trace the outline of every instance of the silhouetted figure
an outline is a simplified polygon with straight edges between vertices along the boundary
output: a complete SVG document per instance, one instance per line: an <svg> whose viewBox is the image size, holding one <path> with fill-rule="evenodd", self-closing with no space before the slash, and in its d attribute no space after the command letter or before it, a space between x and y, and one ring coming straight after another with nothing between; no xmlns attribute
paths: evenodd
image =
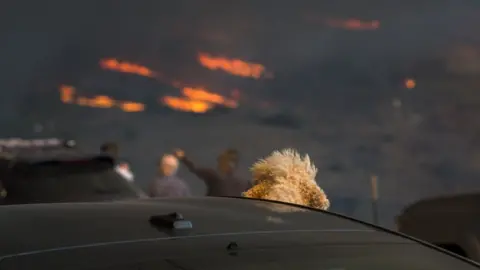
<svg viewBox="0 0 480 270"><path fill-rule="evenodd" d="M0 204L4 204L3 203L7 195L7 191L6 190L3 186L2 182L0 180Z"/></svg>
<svg viewBox="0 0 480 270"><path fill-rule="evenodd" d="M114 159L116 163L114 168L115 172L127 181L132 188L143 194L144 193L134 182L135 178L134 174L130 168L130 166L128 162L124 160L120 160L119 154L119 147L117 143L113 142L106 142L101 145L100 150L101 154L107 155Z"/></svg>
<svg viewBox="0 0 480 270"><path fill-rule="evenodd" d="M119 147L117 143L113 142L105 142L107 143L102 144L100 148L100 152L103 154L105 154L110 156L115 159L118 159L119 155Z"/></svg>
<svg viewBox="0 0 480 270"><path fill-rule="evenodd" d="M175 154L190 171L205 182L207 189L206 196L239 196L251 187L251 182L239 179L234 176L239 160L238 153L235 149L228 149L217 157L217 170L209 168L202 168L196 167L192 161L186 157L183 150L176 150Z"/></svg>
<svg viewBox="0 0 480 270"><path fill-rule="evenodd" d="M176 174L178 170L179 163L177 158L172 155L166 155L159 161L158 168L158 175L154 181L151 184L149 188L149 195L152 197L183 197L190 196L190 191L188 185L180 178Z"/></svg>

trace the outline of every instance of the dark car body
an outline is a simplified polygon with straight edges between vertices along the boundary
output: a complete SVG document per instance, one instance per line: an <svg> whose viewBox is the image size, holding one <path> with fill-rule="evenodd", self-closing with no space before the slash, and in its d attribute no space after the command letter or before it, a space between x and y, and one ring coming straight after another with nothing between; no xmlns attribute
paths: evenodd
<svg viewBox="0 0 480 270"><path fill-rule="evenodd" d="M100 201L132 199L138 199L145 195L142 191L127 181L114 170L115 160L109 156L93 153L86 153L74 147L65 147L61 145L57 147L40 147L0 150L0 179L2 186L6 191L2 197L2 204L54 203L65 202Z"/></svg>
<svg viewBox="0 0 480 270"><path fill-rule="evenodd" d="M284 269L479 269L477 264L425 243L413 240L377 227L335 214L281 203L248 199L203 197L199 198L165 199L122 202L13 205L0 208L0 269L34 270L41 269ZM192 224L191 228L175 229L163 223L152 222L152 217L164 216L174 212Z"/></svg>
<svg viewBox="0 0 480 270"><path fill-rule="evenodd" d="M480 193L472 193L430 198L419 201L405 208L397 218L397 226L399 231L434 244L463 256L480 261L480 233L479 229L480 221L479 217L480 211Z"/></svg>

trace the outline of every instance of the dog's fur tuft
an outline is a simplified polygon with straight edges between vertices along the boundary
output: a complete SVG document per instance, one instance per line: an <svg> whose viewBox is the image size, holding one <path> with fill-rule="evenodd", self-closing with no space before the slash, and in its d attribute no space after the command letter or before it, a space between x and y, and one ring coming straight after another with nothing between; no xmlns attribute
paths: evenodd
<svg viewBox="0 0 480 270"><path fill-rule="evenodd" d="M329 209L330 203L325 193L317 184L315 178L317 173L317 169L310 159L308 155L301 157L299 153L293 149L285 149L281 151L275 151L269 156L256 162L251 168L254 186L243 194L245 197L256 198L280 201L302 205L325 210Z"/></svg>

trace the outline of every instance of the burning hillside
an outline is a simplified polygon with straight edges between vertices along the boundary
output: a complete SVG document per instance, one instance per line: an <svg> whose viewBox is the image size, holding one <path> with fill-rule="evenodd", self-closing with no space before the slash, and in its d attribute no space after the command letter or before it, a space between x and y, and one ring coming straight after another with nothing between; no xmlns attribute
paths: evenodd
<svg viewBox="0 0 480 270"><path fill-rule="evenodd" d="M126 61L122 61L114 58L106 58L99 61L100 68L110 71L123 73L156 79L159 83L167 83L179 90L178 96L165 95L158 97L159 105L168 107L174 110L195 113L205 113L216 107L221 107L233 109L239 107L239 90L235 89L231 91L232 96L228 97L211 91L203 87L193 87L179 81L166 79L166 76L145 66L139 64ZM98 108L118 108L126 112L140 112L146 110L146 105L138 101L119 101L112 97L104 95L98 95L91 97L81 96L76 90L74 86L61 85L60 88L60 98L63 103ZM204 53L198 53L198 62L204 67L210 70L215 70L219 69L229 73L234 76L245 77L259 78L268 74L264 66L260 64L246 62L238 59L231 59L219 57L212 57Z"/></svg>

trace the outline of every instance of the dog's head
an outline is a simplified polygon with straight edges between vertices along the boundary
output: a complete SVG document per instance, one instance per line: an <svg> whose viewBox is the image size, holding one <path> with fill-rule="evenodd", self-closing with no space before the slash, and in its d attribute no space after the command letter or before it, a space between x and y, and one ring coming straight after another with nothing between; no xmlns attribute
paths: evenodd
<svg viewBox="0 0 480 270"><path fill-rule="evenodd" d="M265 158L256 162L251 168L254 184L264 181L272 182L280 184L292 184L294 185L303 182L315 182L315 178L317 173L317 169L313 163L312 164L308 155L302 157L295 149L285 149L280 151L275 151Z"/></svg>

